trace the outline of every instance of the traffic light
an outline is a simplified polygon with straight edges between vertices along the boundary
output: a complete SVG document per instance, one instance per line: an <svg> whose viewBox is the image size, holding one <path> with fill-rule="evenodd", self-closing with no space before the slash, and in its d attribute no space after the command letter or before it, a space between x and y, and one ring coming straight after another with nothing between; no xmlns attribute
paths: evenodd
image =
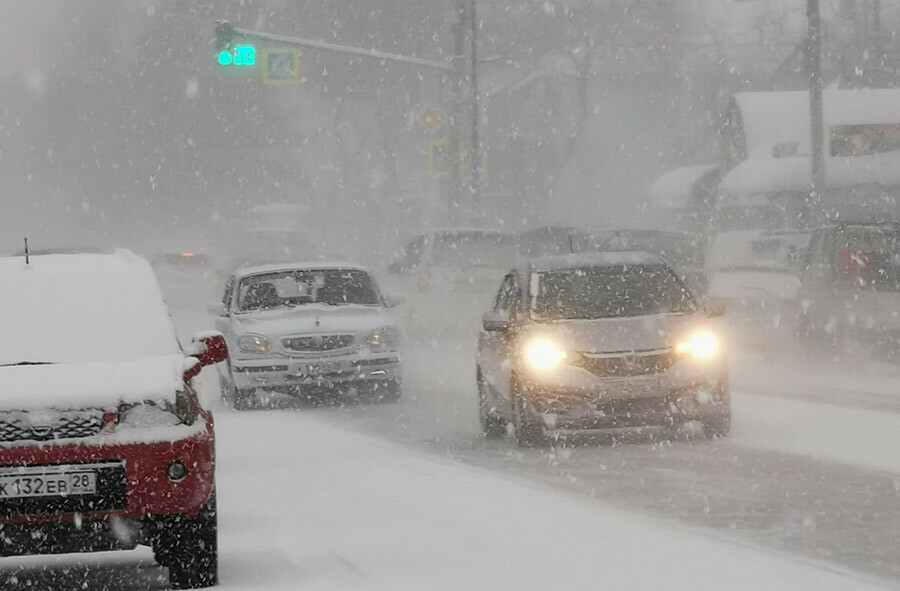
<svg viewBox="0 0 900 591"><path fill-rule="evenodd" d="M235 32L231 23L226 21L219 21L215 28L217 55L217 60L220 65L225 66L242 66L247 67L256 65L256 47L249 44L235 44Z"/></svg>

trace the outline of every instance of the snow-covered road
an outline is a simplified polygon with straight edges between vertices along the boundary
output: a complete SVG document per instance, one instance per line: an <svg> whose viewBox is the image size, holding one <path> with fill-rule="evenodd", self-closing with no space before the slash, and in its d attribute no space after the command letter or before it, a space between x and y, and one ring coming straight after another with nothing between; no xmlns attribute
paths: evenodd
<svg viewBox="0 0 900 591"><path fill-rule="evenodd" d="M441 338L418 338L407 347L407 398L396 405L330 407L288 412L235 413L217 407L223 588L236 589L404 589L584 588L601 584L607 588L757 588L776 589L900 587L900 429L900 414L863 405L868 383L853 379L858 396L845 400L817 400L817 387L806 374L772 370L773 387L768 389L759 371L735 372L734 437L718 441L673 441L523 450L510 441L487 441L479 436L474 404L472 334ZM0 560L0 570L16 574L14 589L64 579L66 588L161 588L166 574L143 552L95 557L71 557ZM189 312L175 315L186 335L209 322L201 315ZM876 379L869 395L890 396L891 374ZM208 397L215 399L215 383L204 375Z"/></svg>

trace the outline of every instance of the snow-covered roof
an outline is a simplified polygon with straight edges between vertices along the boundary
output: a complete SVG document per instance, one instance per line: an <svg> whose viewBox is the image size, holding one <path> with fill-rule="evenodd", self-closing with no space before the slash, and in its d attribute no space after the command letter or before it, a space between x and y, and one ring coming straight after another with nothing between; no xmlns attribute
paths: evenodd
<svg viewBox="0 0 900 591"><path fill-rule="evenodd" d="M538 272L562 270L570 268L615 266L626 265L650 265L663 263L660 258L645 252L601 252L597 253L580 253L538 258L530 261L531 270Z"/></svg>
<svg viewBox="0 0 900 591"><path fill-rule="evenodd" d="M153 270L146 260L125 250L109 254L78 254L33 256L27 266L23 257L0 258L0 283L3 287L0 323L5 335L0 341L0 365L24 362L85 363L92 362L121 362L148 357L180 355L180 347Z"/></svg>
<svg viewBox="0 0 900 591"><path fill-rule="evenodd" d="M235 277L242 278L252 275L283 272L297 270L321 270L332 269L355 270L361 271L369 273L367 268L359 264L350 262L325 260L325 261L287 263L276 263L242 268L235 271Z"/></svg>
<svg viewBox="0 0 900 591"><path fill-rule="evenodd" d="M811 151L809 101L809 93L805 91L786 91L782 92L749 92L735 94L735 100L740 110L748 153L752 157L761 152L771 155L773 148L780 144L797 144L797 154L809 155ZM827 90L823 92L823 113L826 130L838 125L851 125L900 123L900 89L862 89L858 90ZM829 135L826 131L826 147L830 141Z"/></svg>
<svg viewBox="0 0 900 591"><path fill-rule="evenodd" d="M810 156L801 156L778 158L760 156L749 158L730 171L719 184L719 188L722 192L733 196L763 194L774 190L793 192L801 192L810 190L812 176ZM827 157L825 171L827 188L843 188L866 184L893 185L900 185L900 152L889 152L881 155L846 157Z"/></svg>
<svg viewBox="0 0 900 591"><path fill-rule="evenodd" d="M653 206L659 209L681 209L688 208L694 205L694 190L697 183L704 177L717 169L717 165L697 165L677 168L667 172L658 177L650 186L649 193Z"/></svg>

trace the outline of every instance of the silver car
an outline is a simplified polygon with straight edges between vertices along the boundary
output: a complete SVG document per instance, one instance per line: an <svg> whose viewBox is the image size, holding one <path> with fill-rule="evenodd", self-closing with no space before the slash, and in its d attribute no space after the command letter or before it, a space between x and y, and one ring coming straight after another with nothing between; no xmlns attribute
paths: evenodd
<svg viewBox="0 0 900 591"><path fill-rule="evenodd" d="M397 400L401 394L400 334L390 309L392 305L382 294L372 276L358 265L338 263L260 265L239 270L227 280L221 304L216 304L217 315L216 328L224 334L231 351L228 366L221 373L225 400L238 409L262 406L275 402L354 398L388 401Z"/></svg>
<svg viewBox="0 0 900 591"><path fill-rule="evenodd" d="M646 253L599 253L538 259L512 270L504 278L491 311L484 315L477 356L477 378L481 424L487 437L502 436L510 424L520 445L540 444L567 435L627 432L654 427L666 429L696 422L710 436L724 436L729 432L731 419L727 364L708 314L666 263Z"/></svg>

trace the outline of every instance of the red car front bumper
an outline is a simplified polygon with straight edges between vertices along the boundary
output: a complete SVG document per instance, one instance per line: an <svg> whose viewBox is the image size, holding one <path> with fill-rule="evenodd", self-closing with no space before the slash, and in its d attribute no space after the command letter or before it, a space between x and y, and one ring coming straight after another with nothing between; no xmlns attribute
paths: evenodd
<svg viewBox="0 0 900 591"><path fill-rule="evenodd" d="M210 498L215 482L215 442L212 416L203 411L193 426L184 428L183 437L168 440L116 442L114 436L109 444L92 441L88 444L50 444L0 448L0 468L115 463L124 466L124 500L114 509L100 508L74 511L57 509L19 510L13 501L0 499L0 524L50 523L70 522L74 520L96 520L114 517L137 520L149 517L174 516L193 518L197 516ZM181 462L189 470L184 478L176 482L169 478L167 471L173 462Z"/></svg>

